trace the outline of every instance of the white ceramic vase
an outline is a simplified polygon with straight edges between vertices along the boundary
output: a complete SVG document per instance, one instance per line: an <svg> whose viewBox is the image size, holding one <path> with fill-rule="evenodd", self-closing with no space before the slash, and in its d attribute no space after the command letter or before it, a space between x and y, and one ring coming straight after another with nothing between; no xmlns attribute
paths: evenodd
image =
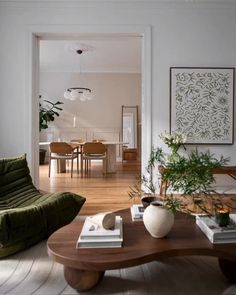
<svg viewBox="0 0 236 295"><path fill-rule="evenodd" d="M174 223L174 215L171 210L169 210L163 206L159 204L151 203L145 210L143 216L143 222L148 232L150 233L152 237L156 238L160 238L164 237L168 234L172 227Z"/></svg>

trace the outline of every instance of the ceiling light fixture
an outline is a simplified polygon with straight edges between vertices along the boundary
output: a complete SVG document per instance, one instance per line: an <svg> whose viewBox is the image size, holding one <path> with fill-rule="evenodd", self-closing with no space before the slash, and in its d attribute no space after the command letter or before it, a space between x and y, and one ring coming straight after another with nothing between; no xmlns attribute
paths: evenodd
<svg viewBox="0 0 236 295"><path fill-rule="evenodd" d="M65 99L74 100L79 99L82 101L90 100L94 97L92 97L92 92L90 88L84 87L70 87L65 91L64 96ZM82 54L84 50L82 49L77 49L76 52L78 55L82 55ZM81 73L81 59L80 61L80 75Z"/></svg>

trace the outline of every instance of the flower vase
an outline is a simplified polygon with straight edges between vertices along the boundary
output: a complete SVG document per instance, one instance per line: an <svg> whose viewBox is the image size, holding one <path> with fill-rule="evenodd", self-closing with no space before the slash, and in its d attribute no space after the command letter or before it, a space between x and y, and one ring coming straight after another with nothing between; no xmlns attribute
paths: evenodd
<svg viewBox="0 0 236 295"><path fill-rule="evenodd" d="M171 150L169 157L169 161L172 162L174 162L178 160L179 158L178 149L179 151L179 146L175 146L177 145L173 146L170 146L170 150Z"/></svg>
<svg viewBox="0 0 236 295"><path fill-rule="evenodd" d="M160 238L164 237L168 234L172 227L174 223L174 216L173 212L167 209L167 208L160 204L156 203L151 203L145 210L143 216L143 222L147 230L151 235L152 237L156 238Z"/></svg>
<svg viewBox="0 0 236 295"><path fill-rule="evenodd" d="M169 156L169 161L172 162L176 162L177 161L179 157L178 153L171 153Z"/></svg>

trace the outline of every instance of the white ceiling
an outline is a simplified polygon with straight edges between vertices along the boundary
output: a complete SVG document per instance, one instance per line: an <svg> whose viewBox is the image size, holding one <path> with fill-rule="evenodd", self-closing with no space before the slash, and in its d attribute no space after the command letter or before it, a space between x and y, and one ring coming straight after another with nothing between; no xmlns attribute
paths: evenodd
<svg viewBox="0 0 236 295"><path fill-rule="evenodd" d="M141 48L142 38L137 36L117 36L119 37L110 36L108 37L98 37L76 40L40 40L40 71L55 72L71 72L92 73L141 73ZM82 55L76 54L76 49L80 49L84 47L85 44L90 49L83 51Z"/></svg>

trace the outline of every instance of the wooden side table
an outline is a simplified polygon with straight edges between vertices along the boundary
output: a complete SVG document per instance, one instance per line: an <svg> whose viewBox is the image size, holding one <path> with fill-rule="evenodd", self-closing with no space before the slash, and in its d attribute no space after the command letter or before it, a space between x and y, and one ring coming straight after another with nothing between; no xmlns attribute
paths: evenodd
<svg viewBox="0 0 236 295"><path fill-rule="evenodd" d="M226 174L230 176L231 177L236 180L236 166L224 166L222 167L221 167L213 169L213 174ZM165 181L161 179L160 188L160 195L166 195L166 192L168 187L168 183ZM161 173L161 170L166 169L164 166L160 165L159 169Z"/></svg>

